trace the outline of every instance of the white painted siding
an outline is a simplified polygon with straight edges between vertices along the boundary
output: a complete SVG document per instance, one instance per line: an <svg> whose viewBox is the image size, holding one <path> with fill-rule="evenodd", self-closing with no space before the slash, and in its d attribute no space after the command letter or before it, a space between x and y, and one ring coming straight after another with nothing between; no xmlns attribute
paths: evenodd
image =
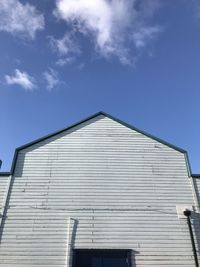
<svg viewBox="0 0 200 267"><path fill-rule="evenodd" d="M73 248L132 249L132 266L143 267L167 267L194 266L193 256L188 228L185 219L178 219L176 212L176 204L194 204L190 181L188 177L184 154L177 151L142 134L132 130L104 116L99 116L72 129L20 151L17 161L11 194L4 227L0 250L0 267L7 267L62 267L66 266L68 223L68 218L72 217L75 221L75 226L70 232ZM197 233L200 229L195 229Z"/></svg>
<svg viewBox="0 0 200 267"><path fill-rule="evenodd" d="M200 208L200 175L199 178L191 178L193 179L194 187L196 193L197 199L197 200Z"/></svg>
<svg viewBox="0 0 200 267"><path fill-rule="evenodd" d="M7 188L8 176L3 175L2 177L0 173L0 214L2 214L2 207L6 191Z"/></svg>

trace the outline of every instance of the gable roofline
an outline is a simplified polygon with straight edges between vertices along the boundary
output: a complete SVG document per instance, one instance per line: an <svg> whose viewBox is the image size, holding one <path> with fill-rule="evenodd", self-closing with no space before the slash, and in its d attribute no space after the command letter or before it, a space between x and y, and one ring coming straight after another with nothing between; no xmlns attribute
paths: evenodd
<svg viewBox="0 0 200 267"><path fill-rule="evenodd" d="M0 176L10 176L11 173L9 172L0 172Z"/></svg>
<svg viewBox="0 0 200 267"><path fill-rule="evenodd" d="M194 178L196 178L200 179L200 174L192 174L191 176Z"/></svg>
<svg viewBox="0 0 200 267"><path fill-rule="evenodd" d="M10 175L14 173L17 157L18 152L23 149L27 148L40 142L57 135L63 132L73 128L82 124L92 119L101 115L102 115L111 119L130 129L142 134L171 148L177 151L185 154L185 157L188 170L188 175L191 176L191 169L188 157L187 151L181 148L163 140L133 126L105 112L101 111L97 113L96 113L91 116L87 117L87 118L80 121L67 127L63 128L52 133L44 136L40 138L21 146L15 149L14 157L13 160L10 172L0 172L0 175Z"/></svg>

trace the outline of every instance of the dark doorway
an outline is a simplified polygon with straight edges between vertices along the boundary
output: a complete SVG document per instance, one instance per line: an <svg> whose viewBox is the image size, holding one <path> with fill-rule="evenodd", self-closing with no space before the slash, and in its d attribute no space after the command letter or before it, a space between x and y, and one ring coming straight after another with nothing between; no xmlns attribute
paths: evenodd
<svg viewBox="0 0 200 267"><path fill-rule="evenodd" d="M74 250L73 263L73 267L131 267L131 258L130 251L124 250Z"/></svg>

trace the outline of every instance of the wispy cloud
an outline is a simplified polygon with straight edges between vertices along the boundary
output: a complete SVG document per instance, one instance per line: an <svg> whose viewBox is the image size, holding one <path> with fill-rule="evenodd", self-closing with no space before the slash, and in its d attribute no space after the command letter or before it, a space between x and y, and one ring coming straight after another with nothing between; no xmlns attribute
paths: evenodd
<svg viewBox="0 0 200 267"><path fill-rule="evenodd" d="M81 54L81 50L77 40L73 31L70 32L70 33L63 35L65 36L59 39L55 39L55 38L51 36L49 39L50 41L50 45L53 50L58 53L59 57L58 62L57 60L57 65L63 66L64 65L73 62L76 57Z"/></svg>
<svg viewBox="0 0 200 267"><path fill-rule="evenodd" d="M5 75L5 79L7 84L10 85L15 85L15 84L20 86L24 88L25 90L30 91L36 88L37 87L35 81L35 79L27 73L19 70L20 69L16 69L14 72L14 75Z"/></svg>
<svg viewBox="0 0 200 267"><path fill-rule="evenodd" d="M148 19L153 16L155 12L159 7L159 0L148 0L148 8L146 8L146 1L128 0L95 0L91 1L81 0L73 1L75 0L56 0L56 9L53 13L60 19L65 20L68 26L76 29L76 33L80 33L85 36L92 38L96 52L106 58L108 58L113 55L118 57L123 64L132 64L131 51L138 48L145 47L147 43L153 39L159 32L158 28L150 25ZM57 47L60 47L58 51L68 52L68 50L64 44L70 44L71 36L66 33L64 37L64 42L60 40L57 40Z"/></svg>
<svg viewBox="0 0 200 267"><path fill-rule="evenodd" d="M85 68L85 63L81 62L77 67L77 69L82 70L83 70L84 66Z"/></svg>
<svg viewBox="0 0 200 267"><path fill-rule="evenodd" d="M138 31L133 33L132 37L135 44L136 48L140 49L145 47L149 42L150 41L155 38L158 34L159 33L163 30L160 26L153 26L151 27L144 27L139 30L138 28Z"/></svg>
<svg viewBox="0 0 200 267"><path fill-rule="evenodd" d="M44 29L44 16L32 5L28 3L24 4L17 0L1 0L0 5L0 31L3 31L8 32L14 35L18 35L29 38L34 39L36 32L40 30Z"/></svg>
<svg viewBox="0 0 200 267"><path fill-rule="evenodd" d="M53 90L52 89L60 84L61 84L61 82L59 78L58 77L58 73L56 71L51 68L49 68L49 70L43 73L44 79L46 80L47 86L46 88L49 90Z"/></svg>
<svg viewBox="0 0 200 267"><path fill-rule="evenodd" d="M191 0L192 5L193 3L194 11L194 15L195 19L199 21L200 19L200 4L199 0Z"/></svg>

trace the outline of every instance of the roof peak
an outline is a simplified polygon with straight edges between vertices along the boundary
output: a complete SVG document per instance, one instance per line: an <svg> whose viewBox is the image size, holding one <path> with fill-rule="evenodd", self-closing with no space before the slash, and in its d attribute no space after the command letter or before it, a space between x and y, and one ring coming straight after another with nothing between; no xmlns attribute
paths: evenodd
<svg viewBox="0 0 200 267"><path fill-rule="evenodd" d="M111 119L119 123L124 126L140 133L169 147L182 153L185 153L187 156L187 152L181 148L180 148L161 139L150 134L131 125L107 113L103 111L100 111L76 123L47 135L35 140L17 148L16 148L14 157L11 169L11 174L12 172L13 174L15 166L17 157L18 150L19 151L35 144L45 140L63 132L79 125L92 119L101 115L102 115Z"/></svg>
<svg viewBox="0 0 200 267"><path fill-rule="evenodd" d="M40 138L28 143L17 148L17 150L20 150L39 142L56 135L70 129L79 125L92 119L101 115L102 115L111 119L123 125L148 137L166 145L180 152L184 153L186 152L185 150L167 142L167 141L161 139L142 130L119 119L103 111L100 111L80 121L69 126L63 128L54 132L44 136Z"/></svg>

